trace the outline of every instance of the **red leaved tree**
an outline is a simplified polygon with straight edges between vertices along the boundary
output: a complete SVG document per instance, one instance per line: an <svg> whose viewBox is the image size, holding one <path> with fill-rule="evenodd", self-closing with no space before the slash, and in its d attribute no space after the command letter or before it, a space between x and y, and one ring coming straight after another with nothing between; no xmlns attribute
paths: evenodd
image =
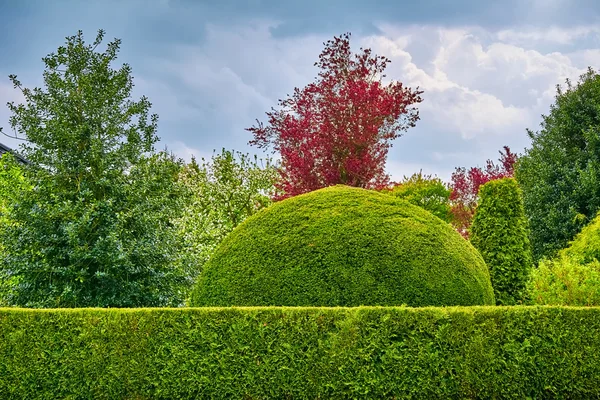
<svg viewBox="0 0 600 400"><path fill-rule="evenodd" d="M359 54L351 54L349 33L324 43L325 47L315 65L321 69L315 82L302 89L295 88L293 95L279 101L279 109L267 112L268 122L266 126L257 120L257 125L247 129L255 135L250 144L264 148L271 147L281 155L280 179L276 187L281 194L277 199L282 199L336 184L367 188L377 188L385 186L390 180L384 169L386 158L392 140L401 136L401 132L415 125L419 118L415 104L421 102L420 91L404 87L401 82L382 83L383 73L390 60L385 57L371 55L371 49L361 49Z"/></svg>
<svg viewBox="0 0 600 400"><path fill-rule="evenodd" d="M480 186L492 180L508 177L513 177L514 173L514 167L517 160L517 155L511 152L508 146L503 147L504 152L500 151L499 165L494 164L491 160L487 160L485 169L478 167L473 167L468 170L464 167L458 167L452 175L450 186L452 190L450 197L452 204L451 212L452 214L452 222L456 229L466 238L468 238L468 229L470 228L477 203L478 194Z"/></svg>

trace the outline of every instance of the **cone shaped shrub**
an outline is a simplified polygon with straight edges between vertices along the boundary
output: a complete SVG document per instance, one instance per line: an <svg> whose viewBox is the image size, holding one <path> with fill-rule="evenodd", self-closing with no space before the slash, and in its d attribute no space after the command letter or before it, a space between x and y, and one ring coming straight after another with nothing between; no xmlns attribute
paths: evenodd
<svg viewBox="0 0 600 400"><path fill-rule="evenodd" d="M521 190L514 178L504 178L486 183L480 189L480 197L479 204L476 210L470 234L471 243L482 255L489 269L492 283L497 303L501 305L511 305L523 302L524 290L533 264L529 239L529 233L523 205Z"/></svg>

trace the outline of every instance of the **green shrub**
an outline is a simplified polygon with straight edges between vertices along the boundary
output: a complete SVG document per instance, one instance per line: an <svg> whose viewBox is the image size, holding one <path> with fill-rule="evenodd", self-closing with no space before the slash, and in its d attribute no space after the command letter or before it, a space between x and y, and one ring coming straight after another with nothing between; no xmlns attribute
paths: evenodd
<svg viewBox="0 0 600 400"><path fill-rule="evenodd" d="M203 271L192 294L191 304L195 306L270 306L291 306L426 305L473 305L494 304L493 292L484 262L475 249L448 225L425 210L391 196L364 189L336 186L287 199L262 210L237 227L218 247Z"/></svg>
<svg viewBox="0 0 600 400"><path fill-rule="evenodd" d="M532 304L592 306L600 306L600 216L597 216L591 223L584 227L567 248L559 251L558 256L551 260L542 260L538 268L532 272L530 281L528 285L528 291Z"/></svg>
<svg viewBox="0 0 600 400"><path fill-rule="evenodd" d="M590 224L586 225L582 230L574 239L567 248L560 251L560 254L567 256L576 261L583 263L588 263L596 260L600 260L600 214L592 220Z"/></svg>
<svg viewBox="0 0 600 400"><path fill-rule="evenodd" d="M548 305L593 306L600 306L600 263L597 259L587 263L581 263L561 254L556 260L542 260L537 268L532 271L530 280L528 284L528 292L531 302L535 304Z"/></svg>
<svg viewBox="0 0 600 400"><path fill-rule="evenodd" d="M489 269L496 300L500 305L512 305L523 301L528 277L533 265L527 223L524 212L522 195L515 179L511 178L505 178L488 182L481 187L479 194L480 198L471 227L470 240L474 247L479 250Z"/></svg>
<svg viewBox="0 0 600 400"><path fill-rule="evenodd" d="M600 308L512 307L427 308L419 309L397 307L329 308L98 309L42 310L0 309L0 398L5 399L320 399L527 399L591 399L600 397Z"/></svg>

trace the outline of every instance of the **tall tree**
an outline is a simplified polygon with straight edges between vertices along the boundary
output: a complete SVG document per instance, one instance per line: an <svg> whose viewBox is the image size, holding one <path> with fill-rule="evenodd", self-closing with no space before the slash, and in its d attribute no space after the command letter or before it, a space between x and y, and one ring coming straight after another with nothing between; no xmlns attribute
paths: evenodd
<svg viewBox="0 0 600 400"><path fill-rule="evenodd" d="M565 91L559 84L554 104L552 104L548 115L544 115L540 132L527 131L532 143L531 148L527 149L517 165L516 177L523 191L525 208L531 227L531 240L535 259L538 260L545 256L550 257L566 245L588 222L592 220L600 209L600 75L590 68L575 85L567 79Z"/></svg>
<svg viewBox="0 0 600 400"><path fill-rule="evenodd" d="M0 261L1 276L15 283L6 299L10 304L35 307L72 307L95 306L126 307L176 305L183 303L190 272L175 267L173 262L179 250L180 242L173 220L181 216L186 190L177 180L183 164L165 153L154 153L158 116L149 114L151 104L145 96L136 102L130 98L133 85L130 67L126 64L117 69L110 68L119 50L120 40L111 41L103 52L96 51L105 33L100 30L93 45L87 45L80 30L77 35L66 38L66 44L44 58L44 88L25 89L14 74L10 76L15 87L21 90L26 101L22 104L9 103L11 112L10 125L27 140L20 150L31 163L23 166L23 172L32 189L8 206L6 216L12 222L1 229L0 238L5 248Z"/></svg>
<svg viewBox="0 0 600 400"><path fill-rule="evenodd" d="M192 194L192 200L189 204L184 215L178 222L186 247L185 255L187 263L191 265L196 273L200 272L204 264L210 257L214 249L228 233L250 216L271 204L271 199L275 194L274 184L277 177L277 170L270 160L263 161L245 154L222 149L221 154L213 154L210 161L202 160L200 166L194 159L182 170L181 181L188 187Z"/></svg>
<svg viewBox="0 0 600 400"><path fill-rule="evenodd" d="M517 155L511 152L508 146L503 147L504 152L500 151L499 164L494 164L493 160L487 160L485 168L477 167L473 167L468 170L464 167L457 167L452 175L450 185L452 192L450 196L450 200L452 204L451 212L452 216L452 223L459 232L467 239L469 235L469 231L478 202L479 191L480 187L490 181L514 176L514 167L517 160Z"/></svg>
<svg viewBox="0 0 600 400"><path fill-rule="evenodd" d="M361 49L360 53L353 55L350 49L350 33L326 42L323 51L315 64L320 70L315 82L302 89L295 88L293 95L279 101L279 109L267 112L268 122L266 126L257 120L257 125L247 129L255 135L251 144L264 148L270 147L281 156L280 181L277 186L281 193L278 198L288 197L337 184L368 188L384 187L390 179L384 170L386 158L392 140L400 137L402 132L415 125L419 117L415 104L421 102L420 91L404 87L401 82L382 83L383 74L390 60L385 57L372 55L371 49Z"/></svg>

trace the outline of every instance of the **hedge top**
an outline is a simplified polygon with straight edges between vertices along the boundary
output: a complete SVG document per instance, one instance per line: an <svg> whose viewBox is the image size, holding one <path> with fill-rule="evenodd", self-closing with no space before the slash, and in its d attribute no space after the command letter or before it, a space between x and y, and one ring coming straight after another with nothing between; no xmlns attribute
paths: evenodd
<svg viewBox="0 0 600 400"><path fill-rule="evenodd" d="M249 218L235 229L218 247L199 278L190 300L191 306L348 306L371 305L444 306L459 305L492 305L495 301L488 270L480 254L449 225L425 210L394 197L368 190L337 185L291 198L274 204Z"/></svg>

